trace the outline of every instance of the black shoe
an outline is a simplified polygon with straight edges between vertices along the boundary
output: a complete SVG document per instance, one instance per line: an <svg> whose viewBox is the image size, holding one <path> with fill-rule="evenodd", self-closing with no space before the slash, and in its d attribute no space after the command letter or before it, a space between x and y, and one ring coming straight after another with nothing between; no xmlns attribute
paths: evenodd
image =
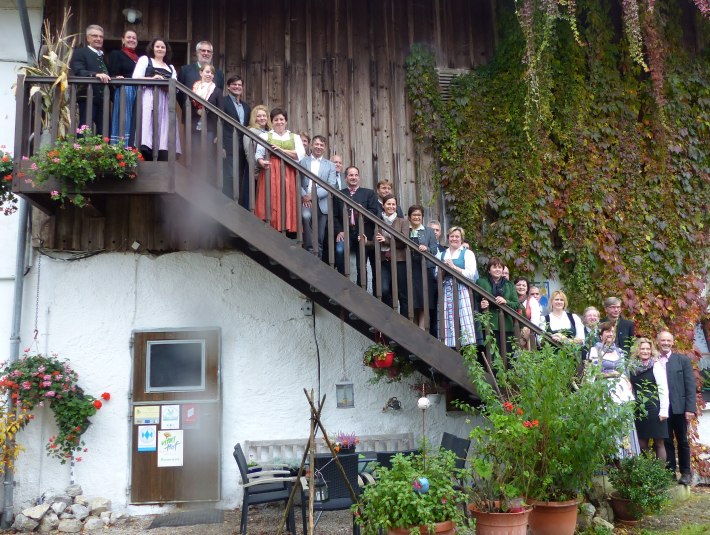
<svg viewBox="0 0 710 535"><path fill-rule="evenodd" d="M689 472L685 474L681 474L679 481L679 485L680 484L687 486L690 486L692 481L692 476Z"/></svg>

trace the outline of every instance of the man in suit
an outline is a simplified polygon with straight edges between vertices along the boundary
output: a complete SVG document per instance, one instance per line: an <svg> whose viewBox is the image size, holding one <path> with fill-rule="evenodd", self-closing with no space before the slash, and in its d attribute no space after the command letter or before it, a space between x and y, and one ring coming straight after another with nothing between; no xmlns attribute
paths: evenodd
<svg viewBox="0 0 710 535"><path fill-rule="evenodd" d="M378 201L380 205L380 212L383 212L382 204L384 197L392 193L392 185L390 181L386 179L383 179L377 182L376 191L378 197ZM397 209L396 211L397 217L403 218L404 217L402 209L399 204L399 202L397 199Z"/></svg>
<svg viewBox="0 0 710 535"><path fill-rule="evenodd" d="M223 193L234 199L234 172L238 173L237 191L240 205L248 208L249 195L248 190L248 170L246 158L243 148L243 134L239 133L237 137L236 155L237 159L237 171L234 170L234 158L233 129L226 124L223 133L223 147L225 151L225 157L223 163ZM242 100L243 96L243 79L238 75L233 75L227 81L227 93L223 101L223 111L233 118L242 125L247 126L249 122L251 110L250 106Z"/></svg>
<svg viewBox="0 0 710 535"><path fill-rule="evenodd" d="M357 284L361 286L361 281L366 283L367 277L367 268L365 265L365 273L361 273L359 238L366 242L373 240L374 230L374 224L365 218L364 224L364 235L359 235L358 214L350 208L348 220L343 222L342 205L338 203L338 208L334 207L334 223L336 238L336 244L345 241L345 230L349 235L350 251L355 250L357 277ZM375 191L371 189L360 187L360 180L359 169L353 165L346 169L345 174L346 187L341 190L342 194L349 195L351 199L359 204L376 217L380 217L380 206ZM366 259L373 266L375 261L373 248L365 247Z"/></svg>
<svg viewBox="0 0 710 535"><path fill-rule="evenodd" d="M74 50L69 65L72 76L96 78L105 84L109 82L110 78L104 58L103 48L104 34L103 27L96 25L89 25L86 29L86 46ZM110 136L110 125L103 125L103 116L104 108L103 103L104 85L93 85L93 95L91 104L88 103L86 89L82 88L78 94L78 101L80 125L89 125L94 133ZM89 124L88 113L91 105L91 121L94 125Z"/></svg>
<svg viewBox="0 0 710 535"><path fill-rule="evenodd" d="M432 336L438 337L438 291L437 276L436 278L434 266L428 269L430 294L429 309L429 318L430 320L429 331ZM431 220L428 225L433 231L436 237L438 253L445 251L448 248L440 243L442 231L441 224L438 220Z"/></svg>
<svg viewBox="0 0 710 535"><path fill-rule="evenodd" d="M627 355L630 347L635 342L635 331L633 322L621 317L621 300L616 297L608 297L603 302L607 317L601 320L601 322L611 321L615 323L616 337L615 343L618 348Z"/></svg>
<svg viewBox="0 0 710 535"><path fill-rule="evenodd" d="M684 485L690 485L692 479L690 459L690 448L688 440L688 422L696 415L696 395L697 387L692 362L688 356L672 352L675 337L669 332L665 330L658 333L657 340L660 352L659 357L660 362L665 364L667 377L670 403L668 423L669 438L665 439L667 458L667 466L675 476L676 466L676 448L674 442L674 437L677 444L678 467L681 474L679 482Z"/></svg>
<svg viewBox="0 0 710 535"><path fill-rule="evenodd" d="M305 174L301 179L301 191L304 246L310 251L317 255L323 248L323 240L326 227L328 211L328 192L323 188L312 182ZM323 156L327 145L326 139L320 135L315 135L310 142L311 154L304 157L299 163L331 186L336 188L336 172L335 165ZM312 213L315 208L317 215L317 235L318 243L314 244L312 239L313 229Z"/></svg>
<svg viewBox="0 0 710 535"><path fill-rule="evenodd" d="M208 41L199 41L196 46L197 62L182 66L178 73L177 80L191 90L195 82L201 79L200 73L200 69L202 65L212 64L213 54L213 45ZM220 69L216 69L215 75L213 81L220 92L224 91L224 74ZM178 95L178 99L184 111L185 94L180 92Z"/></svg>
<svg viewBox="0 0 710 535"><path fill-rule="evenodd" d="M335 167L336 171L336 189L340 190L343 186L344 181L343 172L343 161L341 155L334 155L331 157L331 161Z"/></svg>

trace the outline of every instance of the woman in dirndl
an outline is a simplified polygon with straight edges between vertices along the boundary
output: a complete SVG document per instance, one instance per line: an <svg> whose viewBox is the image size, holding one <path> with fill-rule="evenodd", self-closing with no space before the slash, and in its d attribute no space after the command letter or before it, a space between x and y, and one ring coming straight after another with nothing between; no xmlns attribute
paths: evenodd
<svg viewBox="0 0 710 535"><path fill-rule="evenodd" d="M294 167L287 164L273 152L279 153L297 162L305 156L305 151L300 136L287 130L287 113L279 108L273 108L270 114L273 129L267 133L261 134L261 138L266 140L272 152L267 155L265 147L259 143L256 150L256 160L260 170L258 179L255 211L255 215L263 220L267 220L266 191L267 174L265 170L270 169L269 183L270 187L270 225L278 231L297 232L297 202L300 202L300 184L297 188L297 174ZM283 191L281 181L282 167L285 167L285 182ZM282 196L285 196L285 213L281 213Z"/></svg>

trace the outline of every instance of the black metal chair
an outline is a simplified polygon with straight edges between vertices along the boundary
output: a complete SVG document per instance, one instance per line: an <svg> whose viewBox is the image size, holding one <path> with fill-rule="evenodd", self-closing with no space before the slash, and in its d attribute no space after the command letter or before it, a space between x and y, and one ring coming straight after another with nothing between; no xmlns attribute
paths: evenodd
<svg viewBox="0 0 710 535"><path fill-rule="evenodd" d="M419 449L411 449L407 450L399 451L377 452L376 454L378 466L390 469L393 466L391 461L394 456L398 454L402 454L405 456L420 453Z"/></svg>
<svg viewBox="0 0 710 535"><path fill-rule="evenodd" d="M441 448L445 449L454 453L457 457L456 464L457 469L464 469L471 441L468 439L461 438L447 432L443 432L441 443Z"/></svg>
<svg viewBox="0 0 710 535"><path fill-rule="evenodd" d="M292 486L295 478L291 477L291 472L287 470L264 470L249 474L247 462L240 444L236 443L233 454L239 470L244 493L241 511L240 534L246 535L247 531L248 513L248 506L267 503L282 502L287 505ZM292 506L288 513L287 528L291 534L296 535L295 520Z"/></svg>
<svg viewBox="0 0 710 535"><path fill-rule="evenodd" d="M324 501L313 501L313 510L319 514L314 522L315 526L323 513L327 511L349 510L354 503L345 480L336 463L330 453L316 454L314 461L315 474L320 473L327 487L328 499ZM359 495L358 460L358 453L338 455L338 459L342 465L347 477L347 481L357 497ZM304 477L301 481L302 494L301 507L304 534L307 534L307 512L309 508L309 498L308 479ZM355 523L355 518L353 514L353 535L359 535L360 529Z"/></svg>

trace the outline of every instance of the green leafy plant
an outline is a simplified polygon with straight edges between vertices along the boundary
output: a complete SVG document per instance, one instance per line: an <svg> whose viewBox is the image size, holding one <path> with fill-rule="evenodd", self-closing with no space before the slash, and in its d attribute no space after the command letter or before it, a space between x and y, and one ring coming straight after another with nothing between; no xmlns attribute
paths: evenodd
<svg viewBox="0 0 710 535"><path fill-rule="evenodd" d="M609 473L609 480L619 497L630 500L640 515L659 510L664 505L670 501L669 489L674 484L673 475L665 468L665 462L657 459L653 455L644 453L640 455L621 459L617 467L611 469Z"/></svg>
<svg viewBox="0 0 710 535"><path fill-rule="evenodd" d="M455 468L456 460L455 454L449 451L442 450L436 453L425 453L409 455L397 454L392 460L392 468L376 468L377 483L364 487L360 503L353 505L356 521L362 527L364 535L377 535L380 529L395 528L411 528L411 533L419 535L420 531L418 526L423 526L432 533L435 523L450 520L457 524L457 529L462 528L466 521L461 507L466 495L456 488L458 478L465 474Z"/></svg>
<svg viewBox="0 0 710 535"><path fill-rule="evenodd" d="M35 184L42 184L55 177L59 184L59 189L51 192L51 197L64 203L72 191L77 193L71 195L71 202L80 207L86 205L86 199L80 192L89 183L95 181L99 175L108 175L118 179L135 179L137 164L144 158L136 148L126 148L122 139L117 145L108 143L110 138L92 134L91 129L85 125L77 129L76 136L70 136L57 142L53 147L43 147L37 155L30 158L29 172Z"/></svg>
<svg viewBox="0 0 710 535"><path fill-rule="evenodd" d="M49 439L46 448L48 455L57 458L63 464L77 452L86 451L85 444L80 438L91 423L90 419L102 406L102 401L84 393L77 384L78 376L67 361L60 361L56 356L32 355L25 353L22 358L6 366L0 379L0 387L22 411L31 412L34 408L48 404L54 414L59 431ZM110 400L110 393L104 392L100 397L105 401ZM75 457L79 462L82 457Z"/></svg>
<svg viewBox="0 0 710 535"><path fill-rule="evenodd" d="M506 369L492 336L486 338L491 347L492 363L479 362L475 347L468 346L464 352L471 379L483 403L479 409L462 403L462 408L485 419L485 423L472 431L472 451L469 463L473 468L474 478L483 484L480 490L474 489L474 497L481 506L491 508L493 503L520 496L547 501L573 499L590 487L593 475L617 452L619 442L633 426L633 403L615 404L612 394L618 379L603 376L598 365L587 368L582 377L577 376L578 358L576 348L567 345L557 348L545 344L541 350L527 351L518 349ZM488 312L480 317L484 326L490 321Z"/></svg>
<svg viewBox="0 0 710 535"><path fill-rule="evenodd" d="M0 209L5 215L9 215L13 213L17 210L17 199L11 190L12 183L13 161L12 156L6 151L4 146L0 146Z"/></svg>

